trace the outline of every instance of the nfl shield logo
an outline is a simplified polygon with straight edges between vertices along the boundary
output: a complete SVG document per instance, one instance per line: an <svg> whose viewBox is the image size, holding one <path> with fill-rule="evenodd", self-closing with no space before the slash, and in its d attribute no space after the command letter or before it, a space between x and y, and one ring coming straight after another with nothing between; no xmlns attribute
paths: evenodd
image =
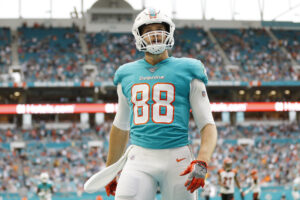
<svg viewBox="0 0 300 200"><path fill-rule="evenodd" d="M205 97L206 96L206 92L204 91L202 91L202 96Z"/></svg>
<svg viewBox="0 0 300 200"><path fill-rule="evenodd" d="M158 15L160 11L157 12L155 9L150 8L149 11L149 15L150 19L157 18L157 13Z"/></svg>
<svg viewBox="0 0 300 200"><path fill-rule="evenodd" d="M154 68L149 68L149 71L153 73L154 72L157 70L157 67L152 67Z"/></svg>

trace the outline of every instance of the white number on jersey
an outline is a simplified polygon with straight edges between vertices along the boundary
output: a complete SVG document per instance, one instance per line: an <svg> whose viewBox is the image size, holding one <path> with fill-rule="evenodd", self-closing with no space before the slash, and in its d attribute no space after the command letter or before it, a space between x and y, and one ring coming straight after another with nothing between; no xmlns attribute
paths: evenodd
<svg viewBox="0 0 300 200"><path fill-rule="evenodd" d="M155 83L152 88L152 98L153 102L151 115L153 123L169 124L173 122L174 118L174 107L172 104L175 99L175 86L170 83ZM140 84L136 84L132 86L131 93L131 101L133 104L133 116L134 124L137 125L145 124L149 121L150 115L150 105L147 103L150 99L150 85L146 83L142 83Z"/></svg>
<svg viewBox="0 0 300 200"><path fill-rule="evenodd" d="M139 84L133 85L132 89L131 90L131 100L133 104L133 116L134 124L138 125L147 123L149 121L149 117L150 109L148 102L150 98L150 85L145 83L146 84Z"/></svg>

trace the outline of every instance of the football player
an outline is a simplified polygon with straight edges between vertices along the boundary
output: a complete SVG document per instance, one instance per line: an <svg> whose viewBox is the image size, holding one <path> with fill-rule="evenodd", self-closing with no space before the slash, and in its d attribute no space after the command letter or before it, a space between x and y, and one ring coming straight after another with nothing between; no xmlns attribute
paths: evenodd
<svg viewBox="0 0 300 200"><path fill-rule="evenodd" d="M294 199L295 200L300 200L300 192L299 194L300 186L300 177L298 177L294 179L292 189L292 195Z"/></svg>
<svg viewBox="0 0 300 200"><path fill-rule="evenodd" d="M261 189L260 189L258 177L258 171L256 169L252 169L250 174L251 178L251 184L250 188L245 191L242 195L244 196L248 194L249 192L253 191L253 200L259 200L260 196Z"/></svg>
<svg viewBox="0 0 300 200"><path fill-rule="evenodd" d="M218 171L218 183L220 186L220 191L222 200L233 200L234 198L234 189L235 183L241 192L241 190L240 184L237 177L237 171L236 169L232 169L232 159L230 158L225 158L223 161L223 168Z"/></svg>
<svg viewBox="0 0 300 200"><path fill-rule="evenodd" d="M212 186L211 184L207 179L205 182L205 185L201 193L201 196L206 200L210 200L210 196L212 189L211 190Z"/></svg>
<svg viewBox="0 0 300 200"><path fill-rule="evenodd" d="M39 196L40 200L51 200L52 198L52 194L54 193L53 189L52 184L49 183L49 177L48 173L44 172L42 173L41 173L40 177L41 183L38 185L37 194Z"/></svg>
<svg viewBox="0 0 300 200"><path fill-rule="evenodd" d="M175 26L172 20L160 10L152 9L144 9L136 18L132 30L138 50L145 52L145 58L121 66L116 72L114 78L114 83L117 87L118 99L118 109L110 132L109 149L106 166L112 165L121 157L126 147L130 133L131 142L134 146L130 151L125 165L117 182L117 177L106 186L107 195L115 195L115 200L154 200L158 185L160 188L162 199L169 200L192 200L197 198L197 189L204 186L208 163L215 148L217 137L217 131L213 118L206 90L207 76L204 66L199 60L188 58L181 58L169 57L167 50L172 48L174 44L174 34ZM188 124L191 110L202 136L201 145L197 158L195 160L189 147L188 132Z"/></svg>

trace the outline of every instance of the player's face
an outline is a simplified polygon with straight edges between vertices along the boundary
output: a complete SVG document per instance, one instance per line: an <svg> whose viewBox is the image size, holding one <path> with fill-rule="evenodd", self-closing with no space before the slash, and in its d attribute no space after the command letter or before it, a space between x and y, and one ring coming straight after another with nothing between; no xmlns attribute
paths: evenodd
<svg viewBox="0 0 300 200"><path fill-rule="evenodd" d="M166 31L166 27L162 24L156 23L158 24L150 24L143 27L141 35L145 38L143 39L148 43L146 44L152 44L163 43L161 42L165 40L165 35L163 34L151 34L155 32L152 31ZM144 36L145 34L145 37Z"/></svg>
<svg viewBox="0 0 300 200"><path fill-rule="evenodd" d="M232 164L230 163L226 163L224 164L224 168L226 171L230 171L232 167Z"/></svg>

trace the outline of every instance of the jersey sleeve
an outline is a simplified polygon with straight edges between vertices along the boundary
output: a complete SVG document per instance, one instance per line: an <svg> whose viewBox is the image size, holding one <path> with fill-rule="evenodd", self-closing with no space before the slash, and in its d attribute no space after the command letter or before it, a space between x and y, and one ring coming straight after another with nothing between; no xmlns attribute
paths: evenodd
<svg viewBox="0 0 300 200"><path fill-rule="evenodd" d="M200 80L206 85L208 81L208 79L205 67L204 66L200 60L192 59L191 63L190 64L191 66L190 67L192 78L193 79L198 79Z"/></svg>
<svg viewBox="0 0 300 200"><path fill-rule="evenodd" d="M124 70L124 69L126 65L127 64L120 66L117 70L114 75L114 77L113 82L115 86L116 84L116 86L120 83L121 83L125 73L127 72Z"/></svg>
<svg viewBox="0 0 300 200"><path fill-rule="evenodd" d="M117 87L118 99L118 107L117 112L114 119L113 124L113 125L122 130L129 130L130 128L130 121L129 117L130 113L130 109L127 100L122 91L122 88L120 84L119 83Z"/></svg>
<svg viewBox="0 0 300 200"><path fill-rule="evenodd" d="M118 86L117 85L121 82L121 74L119 70L118 69L115 73L113 81L114 85Z"/></svg>
<svg viewBox="0 0 300 200"><path fill-rule="evenodd" d="M190 104L192 109L192 113L196 124L200 131L208 124L215 124L212 113L210 104L204 83L197 79L195 79L191 81L190 94L189 100L190 98Z"/></svg>

